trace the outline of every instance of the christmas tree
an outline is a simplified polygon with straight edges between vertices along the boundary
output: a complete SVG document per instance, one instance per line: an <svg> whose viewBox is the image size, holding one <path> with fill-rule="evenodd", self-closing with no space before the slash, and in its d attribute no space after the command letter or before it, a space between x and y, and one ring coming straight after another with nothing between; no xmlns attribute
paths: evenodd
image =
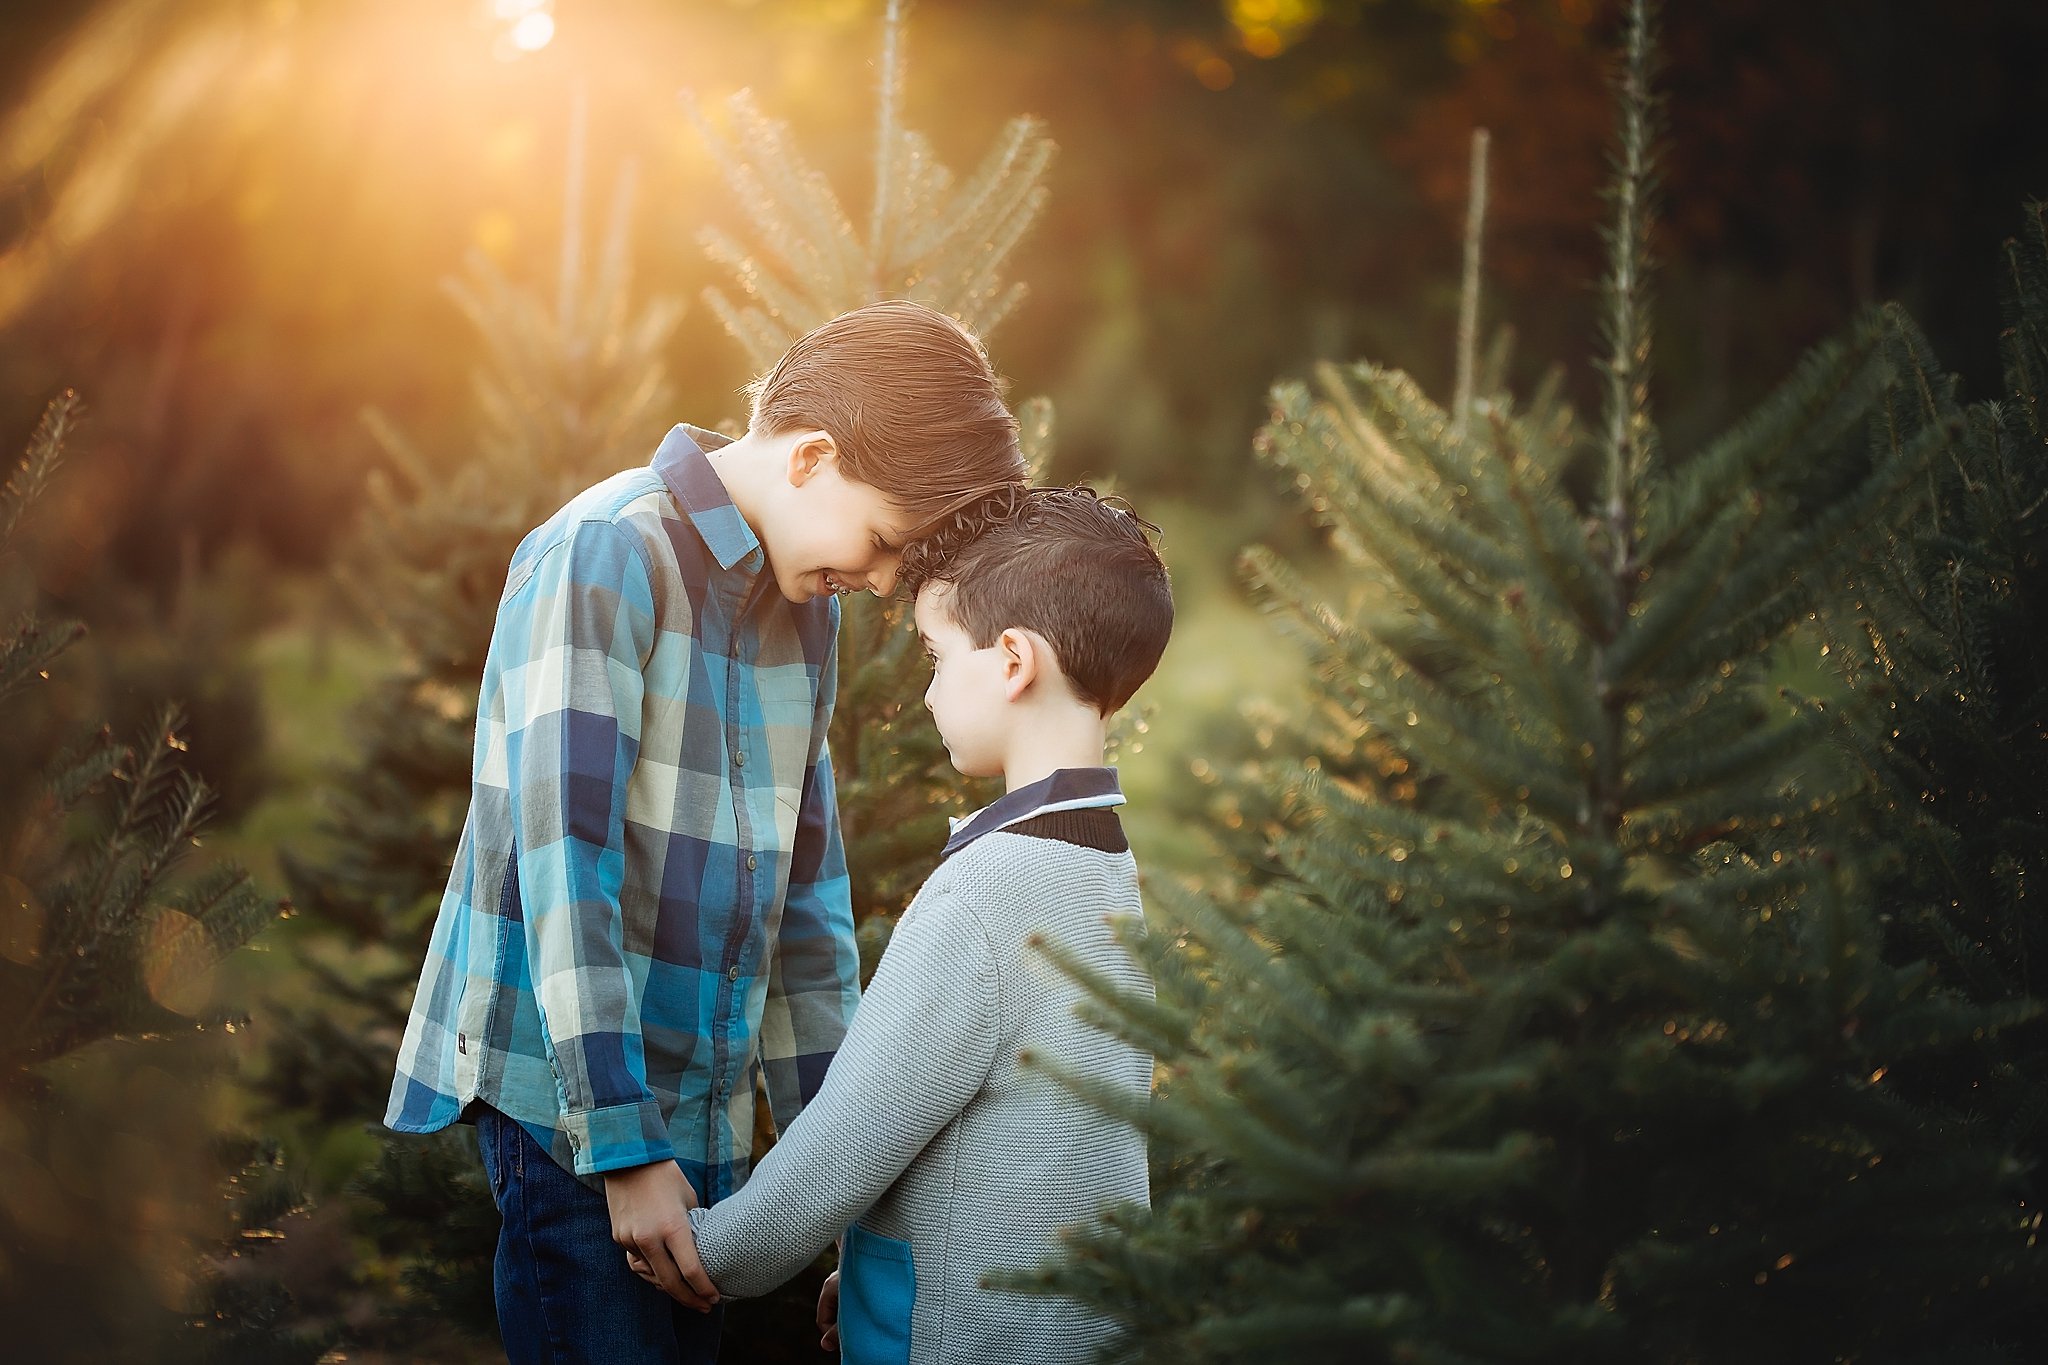
<svg viewBox="0 0 2048 1365"><path fill-rule="evenodd" d="M63 1090L53 1077L57 1064L109 1039L164 1042L210 1026L238 1026L211 998L209 972L274 918L278 910L235 865L219 861L188 876L177 875L207 817L213 793L183 766L180 713L168 705L148 729L125 742L105 731L81 737L50 770L12 787L0 827L0 1128L0 1291L13 1347L36 1359L96 1359L122 1329L102 1321L83 1331L78 1316L97 1318L112 1306L129 1316L148 1276L133 1247L138 1210L120 1205L124 1187L97 1170L81 1177ZM0 721L8 729L34 723L30 689L40 685L83 627L30 614L0 636ZM67 393L49 404L21 463L0 491L0 563L14 557L29 508L50 486L81 408ZM8 583L8 597L32 596L28 586ZM122 1228L114 1247L101 1234L108 1225Z"/></svg>
<svg viewBox="0 0 2048 1365"><path fill-rule="evenodd" d="M280 1002L263 1085L275 1125L309 1148L333 1127L369 1124L381 1114L420 962L468 804L476 696L506 566L519 539L585 486L645 459L672 416L663 354L682 312L673 299L635 300L628 260L635 168L621 167L594 263L585 243L585 114L580 99L571 112L563 239L551 298L515 284L480 255L448 290L475 328L485 355L474 376L479 422L474 450L457 462L430 460L378 413L368 417L391 473L372 482L370 509L336 579L362 615L391 641L400 663L355 712L361 757L332 787L317 854L286 858L287 872L308 924L301 955L315 987L299 1006ZM355 1185L362 1221L400 1284L404 1311L482 1334L495 1330L490 1267L498 1223L469 1130L459 1128L430 1139L381 1137L378 1158Z"/></svg>
<svg viewBox="0 0 2048 1365"><path fill-rule="evenodd" d="M79 742L14 811L0 844L7 861L5 955L0 957L0 1000L5 1002L5 1042L0 1044L0 1094L19 1102L43 1094L42 1067L104 1038L184 1032L210 1008L189 992L193 979L252 937L276 912L239 867L222 862L182 881L173 876L205 821L212 794L180 765L179 712L167 705L156 724L127 744L102 731ZM17 470L0 491L0 556L11 552L28 510L55 474L80 407L74 394L51 401ZM0 640L0 703L47 676L50 666L84 631L74 622L45 622L30 614Z"/></svg>
<svg viewBox="0 0 2048 1365"><path fill-rule="evenodd" d="M716 226L700 234L707 255L731 271L746 301L738 304L716 287L704 299L741 345L753 370L764 373L798 337L832 317L888 296L913 299L954 317L983 339L1023 300L1026 286L1003 278L1008 258L1039 216L1048 195L1043 182L1055 150L1036 119L1011 119L974 173L959 185L922 134L901 124L904 4L891 0L885 13L878 89L874 170L866 229L858 228L823 174L812 168L784 125L764 115L744 90L726 100L723 130L699 112L696 119L759 243L752 250ZM887 927L936 863L950 813L959 813L982 790L965 791L921 705L927 671L905 606L862 595L848 600L841 619L839 688L831 739L856 920L863 925L863 960L871 971ZM1051 410L1043 399L1019 405L1022 442L1032 469L1042 468L1051 442Z"/></svg>
<svg viewBox="0 0 2048 1365"><path fill-rule="evenodd" d="M1598 420L1484 390L1446 412L1401 374L1369 364L1322 367L1319 396L1283 383L1258 449L1303 495L1362 584L1353 602L1322 601L1278 555L1247 556L1254 589L1295 630L1319 668L1324 749L1265 763L1256 810L1273 811L1261 880L1236 897L1202 897L1154 882L1147 895L1160 930L1137 942L1157 977L1157 1003L1097 991L1098 1018L1156 1053L1165 1079L1147 1110L1160 1178L1154 1209L1118 1211L1021 1286L1082 1299L1123 1322L1138 1360L1595 1361L1994 1359L2000 1316L2039 1288L2041 1267L2003 1134L1903 1095L1891 1073L1970 1049L2032 1008L1947 992L1927 964L1887 958L1871 832L1855 823L1854 775L1828 759L1812 708L1778 695L1770 654L1884 529L1909 514L1959 430L1957 411L1909 317L1880 309L1812 353L1757 411L1699 451L1665 450L1651 405L1649 276L1656 126L1649 5L1636 0L1627 25Z"/></svg>
<svg viewBox="0 0 2048 1365"><path fill-rule="evenodd" d="M1858 565L1846 592L1827 612L1828 651L1851 686L1840 731L1868 774L1869 817L1895 853L1877 868L1877 895L1891 908L1890 951L1901 960L1925 956L1962 994L1984 1003L2018 1002L2043 991L2032 971L2048 952L2048 929L2024 898L2044 870L2048 821L2040 774L2048 770L2048 636L2048 543L2041 512L2048 504L2048 433L2041 407L2048 370L2048 205L2029 205L2024 233L2004 246L2003 386L1999 397L1970 406L1959 437L1929 471L1930 492L1919 514ZM1933 1104L1994 1115L2035 1175L2035 1199L2048 1135L2048 1074L2038 1024L2010 1031L1961 1062L1904 1077Z"/></svg>
<svg viewBox="0 0 2048 1365"><path fill-rule="evenodd" d="M704 301L739 343L752 370L763 373L804 333L834 316L886 297L910 298L953 316L983 339L1024 297L1025 287L1002 276L1009 257L1042 211L1053 146L1035 119L1010 120L973 175L958 187L923 135L902 125L905 4L891 0L884 13L873 170L866 230L858 228L824 175L809 164L784 124L766 116L744 90L725 101L723 128L693 104L692 113L751 229L752 249L715 225L699 233L708 257L731 271L744 303L710 287ZM895 919L939 859L949 816L996 795L984 784L962 784L920 700L929 676L907 605L862 594L845 600L839 639L839 683L829 739L865 980L878 960ZM810 1357L810 1323L820 1272L815 1268L761 1301L730 1306L726 1329L727 1347ZM1018 405L1021 441L1030 467L1041 469L1051 446L1052 409L1042 398ZM757 1103L756 1152L772 1141L770 1107Z"/></svg>

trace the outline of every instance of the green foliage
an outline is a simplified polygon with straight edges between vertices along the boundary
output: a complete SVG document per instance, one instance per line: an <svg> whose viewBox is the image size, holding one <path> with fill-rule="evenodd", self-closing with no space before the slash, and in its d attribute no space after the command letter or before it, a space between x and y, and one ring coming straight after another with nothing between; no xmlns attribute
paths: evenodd
<svg viewBox="0 0 2048 1365"><path fill-rule="evenodd" d="M453 463L430 459L378 413L365 414L391 469L372 486L370 511L336 574L338 588L395 647L400 664L353 714L357 758L333 784L314 850L283 859L311 932L303 963L310 990L277 1008L280 1024L269 1041L264 1091L274 1119L318 1145L335 1128L357 1128L381 1114L420 962L468 804L476 697L506 567L520 538L588 484L644 460L670 418L671 394L662 357L682 313L670 299L635 300L627 262L635 178L630 164L619 173L594 267L584 259L581 109L572 130L562 251L552 299L510 282L480 256L447 289L474 328L484 356L474 372L477 418L475 448ZM390 1333L422 1315L487 1334L494 1328L490 1267L497 1220L467 1129L439 1143L383 1136L380 1155L349 1192L367 1230L398 1266L399 1302L384 1304Z"/></svg>
<svg viewBox="0 0 2048 1365"><path fill-rule="evenodd" d="M473 1132L460 1127L408 1142L386 1141L376 1164L359 1182L360 1191L380 1210L371 1231L380 1251L399 1266L406 1294L395 1310L400 1319L446 1323L487 1340L496 1333L492 1259L500 1222L488 1180L479 1161Z"/></svg>
<svg viewBox="0 0 2048 1365"><path fill-rule="evenodd" d="M1855 690L1851 709L1859 723L1847 731L1872 775L1877 817L1911 854L1894 869L1896 888L1914 904L1899 930L1914 947L1940 956L1960 986L1979 999L2011 999L2030 993L2029 965L2043 951L2042 926L2023 902L2048 840L2039 776L2048 760L2048 736L2037 722L2048 709L2048 587L2043 512L2048 506L2048 431L2041 408L2048 363L2048 205L2028 208L2026 235L2005 244L2004 392L1966 410L1960 437L1932 469L1926 509L1856 567L1853 600L1831 612L1832 643Z"/></svg>
<svg viewBox="0 0 2048 1365"><path fill-rule="evenodd" d="M630 167L619 176L599 264L590 272L581 261L580 153L574 156L559 278L553 303L506 280L480 255L448 288L485 350L473 382L479 407L476 449L450 469L435 464L374 411L366 416L396 475L373 482L371 510L336 579L361 612L398 646L403 665L358 712L364 735L361 760L337 785L321 864L293 863L292 885L308 913L367 942L422 947L467 805L475 697L506 565L520 538L584 486L645 458L668 413L670 395L662 355L680 317L679 306L665 298L634 305L626 260L633 180Z"/></svg>
<svg viewBox="0 0 2048 1365"><path fill-rule="evenodd" d="M74 1129L80 1097L62 1084L96 1043L189 1038L210 1023L234 1024L211 999L211 970L276 917L277 908L239 867L219 862L179 876L213 802L209 787L184 767L181 714L168 704L132 742L119 742L105 729L75 741L49 768L9 793L0 829L0 1191L0 1295L13 1345L41 1359L100 1359L126 1334L153 1330L135 1322L134 1280L150 1275L136 1236L141 1215L131 1189L91 1164L101 1145ZM69 392L48 405L21 464L0 492L0 557L12 552L31 506L49 487L79 414L79 401ZM24 701L83 628L29 616L0 639L0 701L7 726L17 725ZM144 1062L122 1059L113 1072L134 1102L149 1095ZM192 1111L112 1114L124 1134L131 1125L191 1122ZM79 1323L117 1305L121 1322ZM61 1311L52 1311L52 1290L65 1286ZM159 1211L174 1202L153 1191Z"/></svg>
<svg viewBox="0 0 2048 1365"><path fill-rule="evenodd" d="M205 820L212 793L181 766L180 714L167 705L154 725L126 745L103 731L76 744L41 778L40 789L4 834L7 953L0 961L5 1043L0 1045L0 1094L16 1099L40 1090L39 1068L106 1037L184 1031L205 1002L192 996L193 983L221 958L250 939L275 913L239 868L219 864L182 881L172 877ZM49 405L17 473L0 492L0 554L8 550L29 505L49 484L79 410L76 398L68 393ZM0 643L0 701L40 677L81 631L74 623L45 624L30 616Z"/></svg>
<svg viewBox="0 0 2048 1365"><path fill-rule="evenodd" d="M2042 875L2048 828L2040 775L2048 769L2048 568L2048 431L2041 408L2048 363L2048 208L2038 202L2027 209L2025 233L2004 247L2003 387L1998 397L1968 407L1959 437L1928 472L1929 492L1924 510L1857 564L1846 593L1827 612L1829 651L1851 686L1839 732L1869 777L1866 817L1895 852L1880 868L1879 894L1892 911L1889 951L1897 958L1926 957L1953 987L1986 1004L2017 1002L2039 992L2031 973L2048 951L2048 931L2025 897ZM1960 1064L1908 1076L1930 1100L1955 1109L1992 1112L2038 1176L2048 1137L2048 1068L2036 1026L2013 1032Z"/></svg>
<svg viewBox="0 0 2048 1365"><path fill-rule="evenodd" d="M958 187L923 135L899 125L903 65L901 5L892 4L886 17L869 230L860 232L821 172L813 169L782 124L763 115L744 90L727 101L722 131L699 111L696 119L752 229L753 248L714 227L699 235L711 260L730 269L748 304L738 305L714 287L704 297L759 371L767 370L799 336L839 314L888 296L914 299L950 315L984 338L1024 297L1024 284L1002 279L1009 257L1043 209L1054 146L1033 118L1013 118L974 174ZM970 800L921 704L927 671L905 606L864 595L846 601L840 639L840 681L832 737L836 781L865 967L872 971L889 917L900 913L937 860L949 813L961 812ZM1036 398L1019 406L1023 445L1033 469L1041 467L1051 447L1051 406Z"/></svg>
<svg viewBox="0 0 2048 1365"><path fill-rule="evenodd" d="M1649 399L1648 241L1654 172L1649 17L1639 2L1630 21L1608 276L1604 412L1590 431L1559 406L1482 393L1466 413L1438 409L1403 375L1371 365L1322 368L1318 392L1282 384L1258 451L1300 490L1365 583L1365 608L1338 611L1269 553L1248 556L1247 576L1316 659L1324 700L1296 731L1316 749L1256 767L1268 842L1252 884L1224 898L1153 886L1154 934L1134 941L1156 974L1157 1001L1097 995L1095 1016L1156 1053L1166 1078L1141 1121L1158 1149L1158 1203L1073 1236L1067 1258L1015 1283L1086 1300L1128 1328L1130 1358L1163 1361L1634 1361L1991 1358L2000 1318L2043 1283L2009 1146L1984 1124L1916 1102L1892 1074L1960 1053L2033 1014L2031 1001L1963 999L1924 962L1887 957L1874 841L1854 824L1855 791L1816 756L1825 725L1770 686L1767 652L1814 609L1827 585L1914 509L1961 421L1910 320L1895 308L1872 313L1809 358L1751 418L1689 458L1664 451Z"/></svg>
<svg viewBox="0 0 2048 1365"><path fill-rule="evenodd" d="M1012 118L973 176L956 188L953 173L938 161L926 136L899 123L903 75L903 4L892 0L885 15L869 227L860 233L821 173L811 167L782 123L764 116L744 90L729 99L722 133L692 105L699 128L716 157L732 195L751 223L756 246L750 249L713 226L699 236L711 261L730 270L749 303L737 306L715 287L705 290L706 302L744 348L757 372L771 367L795 339L839 314L886 296L915 299L950 314L984 338L1023 300L1026 286L1001 278L1009 257L1042 212L1048 195L1043 180L1056 150L1036 119Z"/></svg>

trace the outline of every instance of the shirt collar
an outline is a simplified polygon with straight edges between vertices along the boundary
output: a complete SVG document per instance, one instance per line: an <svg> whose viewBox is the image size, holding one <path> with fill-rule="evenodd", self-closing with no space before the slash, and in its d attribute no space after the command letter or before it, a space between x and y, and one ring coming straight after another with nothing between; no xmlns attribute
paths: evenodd
<svg viewBox="0 0 2048 1365"><path fill-rule="evenodd" d="M950 836L940 857L947 858L980 837L1054 811L1112 807L1127 803L1114 767L1061 768L1045 778L1011 792L971 815L952 819Z"/></svg>
<svg viewBox="0 0 2048 1365"><path fill-rule="evenodd" d="M706 452L731 444L731 438L687 424L678 424L666 435L650 462L662 477L679 507L693 524L722 570L742 567L749 573L758 572L766 560L760 541L732 501L724 485L706 458Z"/></svg>

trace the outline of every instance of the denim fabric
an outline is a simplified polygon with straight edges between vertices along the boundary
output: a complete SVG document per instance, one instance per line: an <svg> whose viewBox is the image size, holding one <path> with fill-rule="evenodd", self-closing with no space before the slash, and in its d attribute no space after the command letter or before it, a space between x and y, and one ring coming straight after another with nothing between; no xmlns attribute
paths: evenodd
<svg viewBox="0 0 2048 1365"><path fill-rule="evenodd" d="M557 1164L521 1125L495 1109L479 1106L475 1117L482 1157L503 1222L494 1267L495 1296L502 1338L509 1365L712 1365L718 1358L723 1305L705 1315L681 1306L628 1270L623 1251L613 1242L607 1201Z"/></svg>

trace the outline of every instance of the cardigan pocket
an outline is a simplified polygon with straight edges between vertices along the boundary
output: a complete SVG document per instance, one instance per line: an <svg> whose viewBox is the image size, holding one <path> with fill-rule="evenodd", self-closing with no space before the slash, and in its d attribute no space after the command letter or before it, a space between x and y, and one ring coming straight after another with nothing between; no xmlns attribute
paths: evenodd
<svg viewBox="0 0 2048 1365"><path fill-rule="evenodd" d="M865 1231L857 1223L846 1230L840 1261L840 1335L843 1365L907 1365L910 1358L912 1313L916 1292L915 1269L910 1243Z"/></svg>

